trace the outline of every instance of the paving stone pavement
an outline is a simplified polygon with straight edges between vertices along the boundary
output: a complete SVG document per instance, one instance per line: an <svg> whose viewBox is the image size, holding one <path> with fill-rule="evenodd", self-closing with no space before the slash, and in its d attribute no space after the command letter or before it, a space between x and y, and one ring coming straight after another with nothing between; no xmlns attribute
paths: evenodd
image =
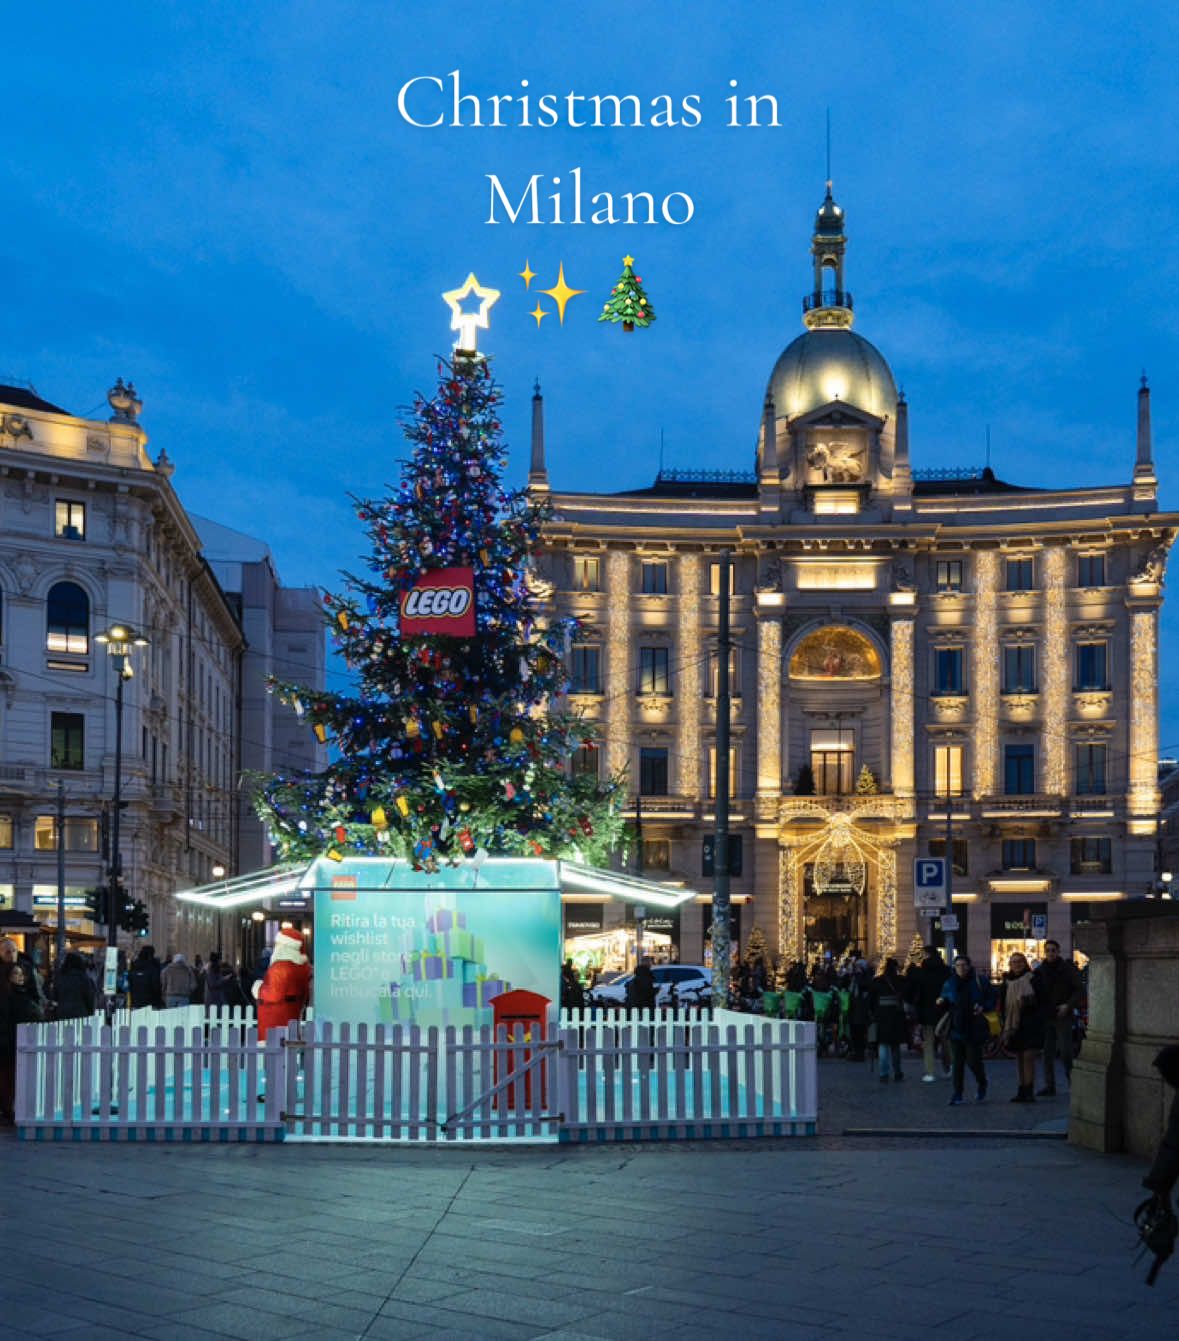
<svg viewBox="0 0 1179 1341"><path fill-rule="evenodd" d="M412 1338L511 1338L566 1341L759 1336L804 1341L903 1341L933 1329L961 1341L1031 1333L1040 1341L1092 1341L1176 1335L1179 1263L1172 1262L1153 1291L1135 1266L1129 1212L1140 1197L1141 1160L1090 1155L1058 1141L1003 1137L845 1138L841 1125L925 1126L938 1117L952 1130L978 1130L986 1107L946 1110L946 1085L882 1086L851 1063L823 1063L827 1136L794 1141L495 1148L332 1146L50 1145L0 1140L8 1212L0 1279L0 1337L80 1340L143 1337L164 1341L400 1341ZM1064 1118L1061 1102L1014 1112L1032 1127ZM990 1105L997 1122L1014 1124L1002 1099Z"/></svg>

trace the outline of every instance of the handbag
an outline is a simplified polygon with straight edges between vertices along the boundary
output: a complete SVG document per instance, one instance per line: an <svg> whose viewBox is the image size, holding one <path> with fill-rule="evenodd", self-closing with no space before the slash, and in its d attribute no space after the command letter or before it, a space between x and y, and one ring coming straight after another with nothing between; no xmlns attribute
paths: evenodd
<svg viewBox="0 0 1179 1341"><path fill-rule="evenodd" d="M984 1017L987 1023L989 1033L991 1037L998 1037L1001 1032L1001 1023L999 1015L997 1011L988 1011L984 1013Z"/></svg>

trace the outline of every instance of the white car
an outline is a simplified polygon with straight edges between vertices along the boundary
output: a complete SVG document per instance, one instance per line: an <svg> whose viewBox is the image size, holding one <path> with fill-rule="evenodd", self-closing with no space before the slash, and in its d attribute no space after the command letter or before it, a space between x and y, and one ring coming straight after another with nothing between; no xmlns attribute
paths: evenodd
<svg viewBox="0 0 1179 1341"><path fill-rule="evenodd" d="M711 969L701 965L668 964L652 966L652 975L657 989L656 1006L671 1006L675 1001L697 1004L711 992ZM590 1004L606 1006L625 1006L628 986L634 978L634 973L625 973L606 983L599 983L589 994Z"/></svg>

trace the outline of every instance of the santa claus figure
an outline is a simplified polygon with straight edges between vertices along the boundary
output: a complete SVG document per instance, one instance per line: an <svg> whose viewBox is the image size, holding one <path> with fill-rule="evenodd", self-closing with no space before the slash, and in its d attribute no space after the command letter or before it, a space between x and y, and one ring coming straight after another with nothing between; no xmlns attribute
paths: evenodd
<svg viewBox="0 0 1179 1341"><path fill-rule="evenodd" d="M286 1026L300 1017L310 1000L311 966L306 955L303 932L287 927L280 930L274 945L269 966L263 978L254 985L254 992L258 1009L258 1039L263 1041L269 1028Z"/></svg>

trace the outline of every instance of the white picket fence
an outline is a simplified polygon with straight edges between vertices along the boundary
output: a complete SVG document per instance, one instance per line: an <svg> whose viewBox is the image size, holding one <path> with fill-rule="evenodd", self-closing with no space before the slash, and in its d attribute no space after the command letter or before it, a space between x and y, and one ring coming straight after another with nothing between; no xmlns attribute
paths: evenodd
<svg viewBox="0 0 1179 1341"><path fill-rule="evenodd" d="M814 1024L761 1018L725 1011L625 1012L604 1017L587 1012L563 1012L551 1037L532 1036L524 1024L492 1030L302 1022L288 1030L272 1030L260 1045L249 1013L185 1008L138 1012L109 1030L100 1019L22 1026L18 1029L17 1126L23 1138L57 1140L372 1140L416 1142L667 1139L812 1134L818 1114Z"/></svg>

